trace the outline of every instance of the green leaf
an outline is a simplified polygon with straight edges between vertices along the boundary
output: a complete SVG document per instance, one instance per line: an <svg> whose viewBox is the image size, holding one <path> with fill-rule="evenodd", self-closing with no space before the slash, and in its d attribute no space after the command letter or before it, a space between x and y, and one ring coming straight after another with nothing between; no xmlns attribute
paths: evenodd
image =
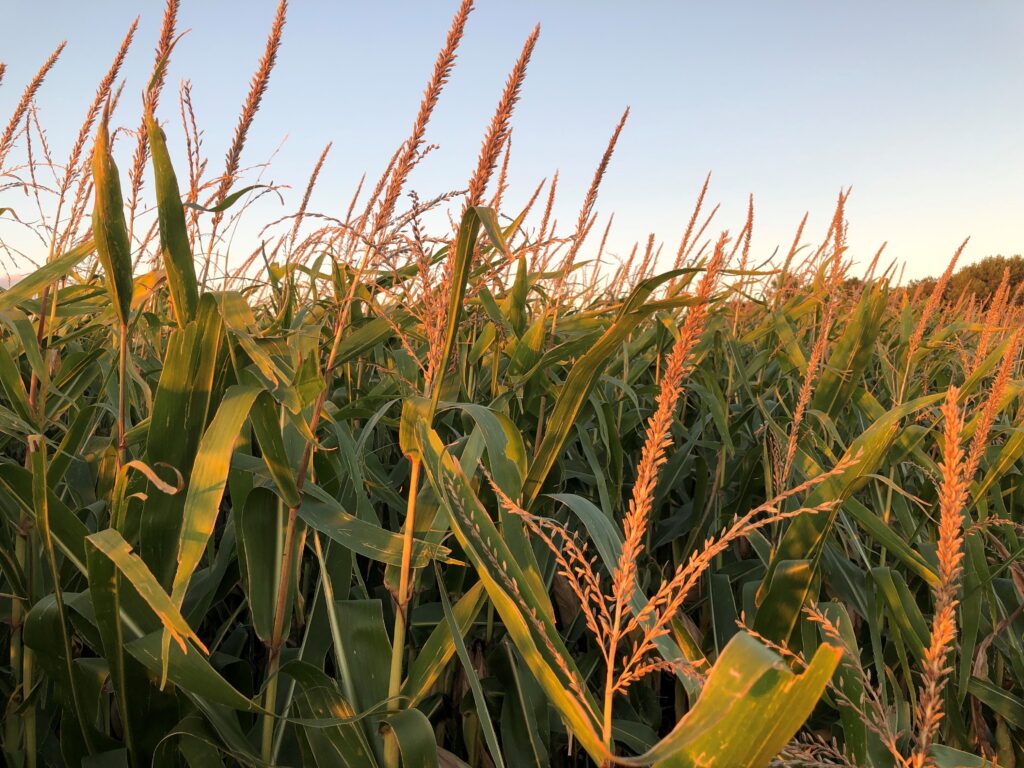
<svg viewBox="0 0 1024 768"><path fill-rule="evenodd" d="M435 571L442 605L447 626L456 651L471 689L478 716L492 760L497 768L504 768L504 763L497 737L487 709L487 704L480 681L462 637L463 630L460 626L451 605L440 570L435 566Z"/></svg>
<svg viewBox="0 0 1024 768"><path fill-rule="evenodd" d="M296 507L300 502L300 495L295 480L295 473L289 463L285 448L279 411L273 398L268 393L261 393L253 404L250 417L264 460L281 496L289 507Z"/></svg>
<svg viewBox="0 0 1024 768"><path fill-rule="evenodd" d="M171 645L166 654L162 647L165 635L164 631L157 631L127 643L125 649L151 673L165 678L176 687L205 702L219 705L240 711L259 713L263 710L229 683L195 647L184 653L177 645Z"/></svg>
<svg viewBox="0 0 1024 768"><path fill-rule="evenodd" d="M167 147L165 134L156 121L151 111L147 109L145 119L154 172L163 262L166 273L172 308L179 327L194 319L198 308L199 297L198 284L178 185Z"/></svg>
<svg viewBox="0 0 1024 768"><path fill-rule="evenodd" d="M790 523L769 565L768 573L762 582L758 594L759 613L772 617L768 640L780 642L787 638L795 625L804 601L815 598L812 583L817 571L821 547L839 512L838 506L830 513L800 515ZM825 480L815 487L803 502L804 506L810 508L832 500L844 500L866 483L895 443L899 433L899 425L904 418L940 400L944 395L940 393L921 397L893 408L875 421L848 446L844 458L855 459L846 470ZM775 574L780 562L811 560L814 566L798 574L791 568L784 577L786 584L784 588L773 589Z"/></svg>
<svg viewBox="0 0 1024 768"><path fill-rule="evenodd" d="M775 638L785 638L789 635L814 593L814 564L809 560L789 560L776 563L762 606L757 612L754 623L754 629L764 637Z"/></svg>
<svg viewBox="0 0 1024 768"><path fill-rule="evenodd" d="M96 250L96 243L91 239L83 242L65 254L49 262L42 267L21 279L7 290L0 292L0 311L6 311L32 298L38 294L48 285L65 276L84 259Z"/></svg>
<svg viewBox="0 0 1024 768"><path fill-rule="evenodd" d="M936 744L931 746L930 755L934 759L936 768L1001 768L995 762L987 759L945 746Z"/></svg>
<svg viewBox="0 0 1024 768"><path fill-rule="evenodd" d="M271 641L279 579L280 546L283 539L284 516L279 506L278 497L266 488L255 488L246 495L240 506L237 500L234 509L238 541L240 566L244 567L244 586L255 633L265 644ZM290 610L285 614L290 617Z"/></svg>
<svg viewBox="0 0 1024 768"><path fill-rule="evenodd" d="M476 496L462 470L443 447L436 433L421 422L417 430L417 441L424 463L425 472L435 492L450 513L452 529L484 584L486 590L507 631L540 685L587 752L600 763L609 756L601 737L597 703L583 686L582 678L550 618L547 598L536 593Z"/></svg>
<svg viewBox="0 0 1024 768"><path fill-rule="evenodd" d="M986 680L976 677L972 677L968 685L968 690L970 694L976 697L1018 729L1024 728L1024 700Z"/></svg>
<svg viewBox="0 0 1024 768"><path fill-rule="evenodd" d="M323 725L303 729L302 738L307 741L316 765L325 768L340 766L344 768L375 768L378 764L374 752L356 718L356 713L351 704L341 695L336 683L320 670L304 662L290 662L282 667L281 673L295 680L298 685L299 693L296 698L299 714L308 721L322 721Z"/></svg>
<svg viewBox="0 0 1024 768"><path fill-rule="evenodd" d="M607 359L628 335L655 307L645 307L644 302L658 286L682 272L677 270L645 280L638 285L624 302L615 319L602 335L573 366L561 387L547 422L543 438L530 465L523 492L523 504L528 510L539 493L585 403L590 392L603 370Z"/></svg>
<svg viewBox="0 0 1024 768"><path fill-rule="evenodd" d="M50 523L49 504L49 489L47 481L47 455L45 438L40 435L30 437L28 443L29 454L32 476L32 495L35 518L44 547L52 581L56 587L54 595L62 644L63 658L66 668L66 678L76 724L81 732L83 740L90 754L94 752L91 724L86 716L81 691L73 665L74 660L71 633L65 608L54 539Z"/></svg>
<svg viewBox="0 0 1024 768"><path fill-rule="evenodd" d="M297 514L307 525L355 552L376 561L391 564L401 564L403 540L401 535L386 530L378 525L353 516L344 509L339 502L314 484L307 482L303 489L303 499ZM412 555L412 567L419 568L426 566L433 558L445 559L450 551L446 547L415 539Z"/></svg>
<svg viewBox="0 0 1024 768"><path fill-rule="evenodd" d="M118 574L111 559L103 555L94 545L87 549L89 587L97 627L101 637L103 655L107 661L112 685L121 715L123 738L129 752L136 760L141 759L133 725L135 714L133 697L138 693L137 685L148 683L131 674L127 666L124 652L125 640L121 616L121 599Z"/></svg>
<svg viewBox="0 0 1024 768"><path fill-rule="evenodd" d="M235 385L227 390L215 416L200 441L184 507L178 547L177 568L172 584L171 599L178 608L182 605L189 582L205 551L217 518L231 461L231 456L237 436L255 401L261 390L255 386ZM167 650L171 637L169 633L164 637L164 678L168 664Z"/></svg>
<svg viewBox="0 0 1024 768"><path fill-rule="evenodd" d="M595 546L607 573L613 573L619 561L622 545L622 533L610 519L591 502L575 494L551 494L550 498L566 505L582 522ZM678 619L673 625L675 635L687 640L684 651L668 634L659 638L655 642L659 652L666 661L686 660L697 665L706 660L698 642ZM639 613L649 601L640 585L636 583L629 608L635 614ZM681 670L677 676L690 695L697 695L699 689L692 677Z"/></svg>
<svg viewBox="0 0 1024 768"><path fill-rule="evenodd" d="M407 709L387 718L385 722L395 735L402 757L403 768L438 768L437 748L432 727L426 716L417 709Z"/></svg>
<svg viewBox="0 0 1024 768"><path fill-rule="evenodd" d="M843 730L844 744L847 752L856 764L868 764L868 729L857 708L838 703ZM843 651L856 652L857 644L853 623L846 609L840 602L818 604L821 611L838 630L846 647ZM849 702L860 702L864 693L864 681L849 661L845 664L841 661L832 680ZM822 630L822 641L827 642L831 641Z"/></svg>
<svg viewBox="0 0 1024 768"><path fill-rule="evenodd" d="M481 223L481 212L489 209L468 208L464 214L456 240L454 253L449 255L452 260L450 290L446 318L446 325L439 358L440 368L431 384L431 395L428 420L432 419L441 396L443 379L456 341L456 332L459 326L470 269Z"/></svg>
<svg viewBox="0 0 1024 768"><path fill-rule="evenodd" d="M219 395L216 384L224 353L224 328L215 297L207 295L200 302L197 319L185 328L171 331L153 403L146 445L147 462L152 465L163 463L176 468L182 475L186 485L190 485L197 450L206 429L211 405ZM177 566L178 545L187 494L172 496L152 492L143 506L138 523L138 547L140 554L160 581L169 589Z"/></svg>
<svg viewBox="0 0 1024 768"><path fill-rule="evenodd" d="M205 207L196 203L190 202L183 203L184 207L208 213L220 213L228 209L246 194L257 189L271 189L270 185L254 184L245 187L227 195L218 203L210 207Z"/></svg>
<svg viewBox="0 0 1024 768"><path fill-rule="evenodd" d="M205 646L176 606L138 555L133 553L130 546L115 529L110 528L87 537L87 560L91 573L98 565L105 573L107 566L101 565L105 560L130 583L137 593L147 604L183 652L187 652L186 642L190 641L205 651ZM104 579L109 582L109 575Z"/></svg>
<svg viewBox="0 0 1024 768"><path fill-rule="evenodd" d="M877 283L867 289L843 333L835 345L816 386L810 408L830 414L850 400L853 391L860 383L865 369L871 360L875 341L881 329L887 306L888 292L884 285Z"/></svg>
<svg viewBox="0 0 1024 768"><path fill-rule="evenodd" d="M623 761L628 765L645 765L651 763L657 768L730 768L737 766L765 768L797 732L816 705L837 665L842 652L832 646L821 645L803 672L795 675L780 657L742 630L729 642L710 673L698 702L666 737L647 754L633 761Z"/></svg>
<svg viewBox="0 0 1024 768"><path fill-rule="evenodd" d="M351 702L360 712L365 712L386 701L387 697L391 652L391 645L384 624L382 604L380 600L336 600L333 607L337 614L344 666L351 674L351 686L357 699ZM390 707L396 706L397 702L387 702Z"/></svg>
<svg viewBox="0 0 1024 768"><path fill-rule="evenodd" d="M97 253L104 269L109 295L121 325L127 327L131 306L133 285L131 252L118 170L111 154L108 127L108 116L105 111L97 133L93 156L92 171L95 194L95 202L93 212L93 232Z"/></svg>
<svg viewBox="0 0 1024 768"><path fill-rule="evenodd" d="M451 610L454 626L451 621L438 622L412 662L402 689L403 696L409 697L410 706L416 706L427 694L444 673L449 662L456 653L455 632L466 635L484 604L486 595L483 584L478 581L459 599Z"/></svg>

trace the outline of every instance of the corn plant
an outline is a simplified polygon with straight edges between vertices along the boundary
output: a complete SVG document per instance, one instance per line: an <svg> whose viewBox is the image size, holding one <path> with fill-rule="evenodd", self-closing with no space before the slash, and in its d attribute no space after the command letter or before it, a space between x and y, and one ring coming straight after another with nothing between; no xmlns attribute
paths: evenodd
<svg viewBox="0 0 1024 768"><path fill-rule="evenodd" d="M504 86L467 183L425 198L410 189L415 170L428 154L427 125L455 66L474 3L462 0L441 48L407 140L340 214L309 207L332 145L321 150L295 212L268 224L251 250L240 254L229 233L272 188L245 173L244 148L278 57L287 53L286 2L280 3L221 171L213 176L185 81L169 106L166 71L178 40L178 0L169 0L140 105L132 106L119 82L137 24L131 23L64 162L49 147L35 97L61 65L59 46L16 100L0 141L0 223L33 235L38 253L4 235L3 254L36 265L0 294L0 564L5 619L3 756L10 766L74 765L573 766L1014 766L1024 755L1024 572L1021 568L1021 303L1008 274L993 297L946 295L962 248L928 290L900 287L880 250L857 278L847 246L846 190L820 242L809 241L804 218L788 250L761 262L753 251L754 199L737 234L719 229L706 178L675 253L666 258L654 235L619 260L606 253L613 218L598 214L599 190L630 112L621 114L569 232L556 227L557 173L515 204L509 199L513 116L541 30L529 34Z"/></svg>

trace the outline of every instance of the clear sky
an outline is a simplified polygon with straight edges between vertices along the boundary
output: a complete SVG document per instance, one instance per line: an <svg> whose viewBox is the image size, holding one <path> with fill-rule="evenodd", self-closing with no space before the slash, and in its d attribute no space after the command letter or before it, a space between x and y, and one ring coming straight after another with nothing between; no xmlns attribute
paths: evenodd
<svg viewBox="0 0 1024 768"><path fill-rule="evenodd" d="M849 207L851 254L865 260L887 239L889 256L906 261L908 277L939 272L964 236L972 236L965 260L1024 251L1024 4L1018 2L779 0L775 2L632 2L548 0L479 0L468 25L457 68L431 124L428 140L442 145L417 172L410 185L424 197L464 185L506 74L534 23L543 27L514 123L509 204L520 205L539 180L561 169L560 219L572 220L612 128L626 104L633 110L597 206L617 216L610 243L620 253L653 230L673 253L706 171L713 171L710 199L723 203L721 226L742 227L748 192L755 197L754 247L758 256L789 242L804 210L811 210L809 234L821 238L840 186L854 187ZM355 1L292 0L277 67L242 163L265 161L282 142L268 178L296 186L286 209L268 200L267 219L292 211L314 161L327 141L335 142L311 209L341 212L363 170L374 177L407 133L457 0ZM42 118L58 155L66 152L97 83L132 18L141 13L141 27L125 71L129 81L118 119L127 123L148 74L163 7L161 2L5 0L0 36L0 57L9 67L0 95L0 117L8 116L25 82L61 38L70 45L39 96ZM183 0L179 27L192 29L175 50L170 82L189 77L212 168L216 174L274 13L275 0ZM161 119L177 118L173 99L164 97ZM184 150L171 125L172 153Z"/></svg>

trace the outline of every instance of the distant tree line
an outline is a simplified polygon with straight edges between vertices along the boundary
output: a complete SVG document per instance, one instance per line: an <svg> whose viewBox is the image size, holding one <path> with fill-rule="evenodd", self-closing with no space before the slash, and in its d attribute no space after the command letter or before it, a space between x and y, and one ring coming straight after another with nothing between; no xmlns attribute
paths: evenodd
<svg viewBox="0 0 1024 768"><path fill-rule="evenodd" d="M974 263L963 266L952 275L946 287L945 298L954 300L965 293L969 294L973 293L981 300L987 299L994 294L1001 282L1005 271L1009 269L1009 279L1011 294L1024 278L1024 256L1019 255L1009 256L996 255L984 258ZM937 281L935 276L909 282L908 289L912 292L920 286L925 293L931 290Z"/></svg>

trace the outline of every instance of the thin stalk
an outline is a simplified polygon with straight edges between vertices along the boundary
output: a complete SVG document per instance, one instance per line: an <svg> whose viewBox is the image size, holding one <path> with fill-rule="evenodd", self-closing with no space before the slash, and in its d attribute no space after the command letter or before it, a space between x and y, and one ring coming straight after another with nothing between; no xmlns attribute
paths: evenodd
<svg viewBox="0 0 1024 768"><path fill-rule="evenodd" d="M22 702L33 688L34 652L23 645L23 623L27 610L20 600L14 598L12 602L11 617L12 634L11 645L11 656L16 685L20 683ZM22 510L15 542L15 557L20 569L25 576L26 596L31 605L33 588L33 564L29 554L35 550L31 545L33 527L26 513ZM37 764L36 741L36 707L34 701L22 712L22 742L27 768L34 768ZM41 430L45 420L45 392L39 391L41 383L34 370L30 374L29 393L29 409ZM41 293L37 335L37 343L41 353L45 354L43 340L47 331L47 308L51 286L47 285ZM9 727L4 736L15 736L4 741L13 748L16 743L17 719L8 718ZM31 470L31 451L26 458L26 468Z"/></svg>
<svg viewBox="0 0 1024 768"><path fill-rule="evenodd" d="M609 636L606 654L606 675L604 693L602 738L609 752L613 754L612 727L612 712L614 696L615 674L615 656L619 638L619 629L621 625L622 613L622 602L617 602L615 606L614 620L612 624L612 630Z"/></svg>
<svg viewBox="0 0 1024 768"><path fill-rule="evenodd" d="M47 457L44 435L34 435L27 438L32 470L33 500L36 517L36 527L41 533L43 546L53 585L55 600L59 617L62 642L68 679L74 712L87 751L91 756L96 750L93 741L90 726L86 719L81 693L74 674L74 664L73 650L60 579L60 571L49 520L48 485L46 479ZM30 668L27 677L31 678Z"/></svg>
<svg viewBox="0 0 1024 768"><path fill-rule="evenodd" d="M314 531L313 536L314 548L320 570L320 585L323 592L331 634L336 666L340 673L341 685L350 704L355 705L356 699L356 693L352 686L353 676L348 664L348 659L344 652L339 622L334 603L335 599L334 592L318 532Z"/></svg>
<svg viewBox="0 0 1024 768"><path fill-rule="evenodd" d="M36 708L34 703L22 713L23 731L23 743L27 768L37 768L37 751ZM34 684L33 676L34 666L34 652L26 646L23 650L21 674L22 678L22 693L23 699L26 691L30 691Z"/></svg>
<svg viewBox="0 0 1024 768"><path fill-rule="evenodd" d="M500 352L496 349L491 359L491 397L495 399L498 395L498 383L500 359Z"/></svg>
<svg viewBox="0 0 1024 768"><path fill-rule="evenodd" d="M276 721L271 717L264 717L262 722L261 741L261 755L266 762L273 762L275 729ZM278 684L276 664L271 671L265 691L264 707L269 713L275 712ZM277 551L283 553L285 551L287 535L280 525L285 513L283 501L279 496L277 500L276 539ZM283 557L277 557L274 563L274 572L275 583L281 584L283 580ZM284 410L281 406L279 417L279 424L283 429L284 423ZM271 664L275 664L276 658L271 654Z"/></svg>
<svg viewBox="0 0 1024 768"><path fill-rule="evenodd" d="M395 620L389 681L388 700L393 704L401 692L406 630L408 623L407 613L411 595L411 559L413 546L416 500L421 462L419 457L411 459L411 472L403 539L402 557ZM388 734L385 744L385 767L390 768L397 768L399 756L398 744L393 734Z"/></svg>
<svg viewBox="0 0 1024 768"><path fill-rule="evenodd" d="M628 386L629 380L630 363L629 352L629 342L632 337L631 333L623 343L622 380L624 384ZM615 395L618 402L616 422L618 431L621 433L622 429L622 423L624 412L625 396L621 390ZM655 380L660 381L660 364L662 355L660 345L659 345L655 359L657 368Z"/></svg>
<svg viewBox="0 0 1024 768"><path fill-rule="evenodd" d="M289 509L283 549L271 641L268 648L269 655L267 675L268 679L265 694L265 707L267 711L262 724L261 757L268 762L274 749L275 708L277 688L276 679L280 664L280 655L284 641L284 628L287 600L288 576L293 568L294 546L298 509L298 504ZM346 302L337 314L331 348L323 371L325 381L329 383L344 329L347 324L348 313L355 291L352 287ZM301 493L312 460L313 442L306 440L296 475L296 487ZM326 384L314 403L309 425L310 434L315 436L330 384Z"/></svg>
<svg viewBox="0 0 1024 768"><path fill-rule="evenodd" d="M11 667L14 672L16 689L20 691L20 697L23 702L31 683L31 650L24 647L22 640L22 626L25 613L22 602L18 597L12 598L11 617L12 634L10 644ZM24 710L21 720L23 730L19 728L19 718L7 716L5 726L5 742L9 749L14 749L18 743L19 735L23 736L23 747L30 766L35 761L34 737L29 741L29 726L31 721L34 732L35 714L34 704ZM27 515L22 511L15 541L15 557L21 571L27 575L26 570L28 549L27 540L29 533ZM26 590L31 591L31 582L27 577L25 582ZM29 678L25 677L25 670L29 670Z"/></svg>
<svg viewBox="0 0 1024 768"><path fill-rule="evenodd" d="M117 445L118 465L122 467L125 462L126 452L127 411L128 406L127 375L128 341L128 329L127 324L122 324L120 328L119 340L118 383L118 412L117 435Z"/></svg>
<svg viewBox="0 0 1024 768"><path fill-rule="evenodd" d="M273 715L275 711L278 685L278 676L277 672L279 665L278 656L271 656L272 669L268 670L268 678L264 694L264 706L268 714L264 715L262 723L261 742L261 756L266 763L271 763L274 743L274 732L275 719Z"/></svg>
<svg viewBox="0 0 1024 768"><path fill-rule="evenodd" d="M545 416L546 400L546 395L541 395L539 403L538 413L533 452L533 457L536 458L542 441Z"/></svg>
<svg viewBox="0 0 1024 768"><path fill-rule="evenodd" d="M41 354L45 354L44 340L47 335L47 324L49 297L51 286L47 285L43 289L40 299L40 308L37 335L37 342ZM29 395L29 405L39 425L42 425L45 414L45 410L40 402L40 382L34 370L30 374ZM56 309L56 302L53 302L53 309ZM38 404L38 412L35 410Z"/></svg>
<svg viewBox="0 0 1024 768"><path fill-rule="evenodd" d="M267 762L272 762L269 755L276 754L277 748L274 736L275 723L272 714L275 710L278 685L278 674L280 666L280 655L284 642L284 620L287 610L287 586L290 581L290 575L295 567L293 555L303 550L305 539L305 528L295 541L295 522L298 506L290 510L290 524L286 538L286 549L279 583L278 602L275 613L274 635L268 672L268 680L265 701L268 715L264 717L261 748ZM301 479L305 479L304 472Z"/></svg>
<svg viewBox="0 0 1024 768"><path fill-rule="evenodd" d="M289 509L284 541L271 641L268 649L269 655L264 705L267 711L262 724L261 754L264 760L269 761L273 749L277 684L277 675L280 664L280 655L284 642L284 627L287 608L288 586L294 565L293 561L295 549L295 533L297 521L298 504ZM304 448L296 478L296 485L301 493L312 457L312 442L307 442ZM321 410L326 398L326 388L317 399L310 425L310 431L315 434Z"/></svg>
<svg viewBox="0 0 1024 768"><path fill-rule="evenodd" d="M306 624L306 629L299 647L299 658L302 659L304 654L313 624L312 617L316 610L323 587L323 574L321 573L314 591L313 606L310 620ZM267 762L276 766L285 733L283 728L272 732L274 737L270 760ZM295 680L289 680L284 698L283 712L287 712L293 699L296 685Z"/></svg>

